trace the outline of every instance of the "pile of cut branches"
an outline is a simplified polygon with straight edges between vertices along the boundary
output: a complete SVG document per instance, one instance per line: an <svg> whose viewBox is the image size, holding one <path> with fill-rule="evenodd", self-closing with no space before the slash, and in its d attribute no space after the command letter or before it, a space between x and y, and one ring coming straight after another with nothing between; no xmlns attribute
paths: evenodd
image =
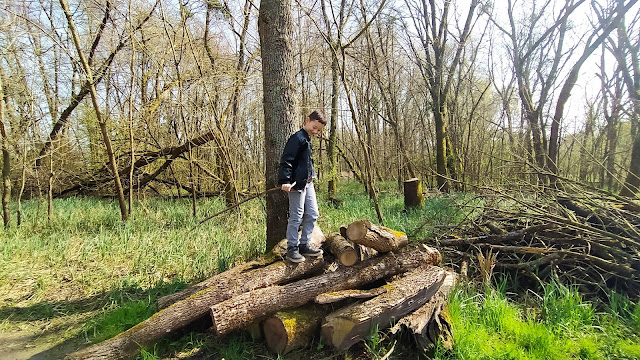
<svg viewBox="0 0 640 360"><path fill-rule="evenodd" d="M473 208L480 216L468 221L437 241L445 258L454 259L461 257L477 262L484 277L490 276L492 270L517 276L522 280L522 275L538 283L548 281L553 277L566 284L576 284L584 294L603 295L609 290L625 293L634 298L640 293L640 205L633 200L575 183L563 183L563 189L549 189L521 188L516 191L511 190L483 189L484 203L480 209Z"/></svg>

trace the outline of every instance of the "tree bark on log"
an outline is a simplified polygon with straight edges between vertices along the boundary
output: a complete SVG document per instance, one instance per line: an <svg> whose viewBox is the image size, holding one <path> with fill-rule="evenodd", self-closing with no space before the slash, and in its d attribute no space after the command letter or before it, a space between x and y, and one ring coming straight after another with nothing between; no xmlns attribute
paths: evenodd
<svg viewBox="0 0 640 360"><path fill-rule="evenodd" d="M347 266L351 266L360 260L360 255L353 243L344 238L343 236L338 233L332 233L327 236L326 245L327 250L336 257L336 258L342 265Z"/></svg>
<svg viewBox="0 0 640 360"><path fill-rule="evenodd" d="M318 305L312 305L291 310L279 311L264 321L262 326L267 348L271 351L278 354L284 355L295 349L307 346L318 332L323 317L323 313Z"/></svg>
<svg viewBox="0 0 640 360"><path fill-rule="evenodd" d="M381 287L368 290L345 290L333 292L329 292L318 295L314 300L315 303L322 304L326 304L333 303L347 299L367 299L375 297L387 291L384 287Z"/></svg>
<svg viewBox="0 0 640 360"><path fill-rule="evenodd" d="M200 291L185 299L175 303L157 313L151 317L128 330L112 338L79 351L68 355L66 359L134 359L139 353L140 349L155 342L168 334L186 326L207 315L210 307L215 304L251 290L281 282L302 277L307 274L321 272L325 261L321 259L313 261L308 261L298 264L292 264L279 261L264 267L245 272L234 272L232 276L227 276L225 272L214 278L218 281L212 281L210 287Z"/></svg>
<svg viewBox="0 0 640 360"><path fill-rule="evenodd" d="M317 296L323 293L355 288L380 279L402 273L415 268L423 264L438 264L441 259L439 252L435 249L424 246L412 248L397 254L390 254L367 260L350 267L344 267L338 272L327 273L281 286L272 286L247 292L211 306L212 328L216 334L221 335L239 329L252 322L282 309L298 307L312 300Z"/></svg>
<svg viewBox="0 0 640 360"><path fill-rule="evenodd" d="M394 334L404 327L411 331L418 345L422 348L423 352L429 351L439 342L447 349L451 350L453 346L451 328L451 324L447 316L443 316L442 312L447 300L448 296L455 285L457 278L455 273L446 271L446 276L442 284L434 296L424 305L401 319L394 326L390 331Z"/></svg>
<svg viewBox="0 0 640 360"><path fill-rule="evenodd" d="M391 229L373 224L370 221L362 219L354 222L347 227L347 238L355 243L369 247L381 252L386 252L395 251L408 244L408 238L406 234L402 232L395 231Z"/></svg>
<svg viewBox="0 0 640 360"><path fill-rule="evenodd" d="M377 325L380 330L389 327L393 319L398 319L426 303L439 289L445 277L445 271L441 268L429 265L424 265L412 271L406 276L387 285L387 292L363 303L350 306L328 315L322 325L321 334L327 344L339 350L345 350L367 336L373 327Z"/></svg>
<svg viewBox="0 0 640 360"><path fill-rule="evenodd" d="M405 208L412 208L419 207L424 205L424 197L422 191L422 183L420 179L416 178L414 178L404 181L403 185L404 193L404 202Z"/></svg>

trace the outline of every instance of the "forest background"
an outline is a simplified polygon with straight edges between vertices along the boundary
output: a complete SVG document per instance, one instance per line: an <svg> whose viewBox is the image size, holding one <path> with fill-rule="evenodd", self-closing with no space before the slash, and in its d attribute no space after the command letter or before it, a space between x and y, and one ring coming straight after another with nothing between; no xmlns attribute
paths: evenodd
<svg viewBox="0 0 640 360"><path fill-rule="evenodd" d="M312 109L324 109L330 120L323 137L314 146L319 180L329 198L339 197L339 178L351 178L363 184L381 222L385 219L378 205L377 184L392 181L400 189L404 180L418 176L431 191L474 191L480 188L554 187L566 179L635 199L640 182L640 142L637 123L640 112L640 33L637 1L483 1L447 2L425 1L270 1L260 4L250 1L118 1L58 2L8 0L0 13L0 130L2 137L3 219L7 228L23 224L22 200L36 198L47 203L47 219L56 218L53 199L77 195L113 197L118 200L122 220L135 215L134 199L158 196L191 198L190 212L195 218L206 215L198 207L204 197L223 196L227 205L270 188L279 145ZM263 100L265 78L279 75L278 71L264 72L265 53L260 40L259 13L274 2L292 17L279 19L292 25L288 46L292 78L291 88L268 88L269 92L292 93L285 119L270 115ZM268 247L270 223L269 217L282 199L266 200Z"/></svg>

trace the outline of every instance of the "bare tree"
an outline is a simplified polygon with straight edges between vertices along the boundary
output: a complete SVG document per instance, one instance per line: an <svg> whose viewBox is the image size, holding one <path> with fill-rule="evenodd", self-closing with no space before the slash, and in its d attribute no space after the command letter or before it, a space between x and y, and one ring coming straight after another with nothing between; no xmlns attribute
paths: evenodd
<svg viewBox="0 0 640 360"><path fill-rule="evenodd" d="M460 65L460 60L467 40L475 24L478 1L474 0L470 2L463 28L454 36L450 28L449 15L451 2L437 3L433 0L426 0L413 2L406 0L405 2L412 15L412 19L420 41L420 50L410 43L418 67L430 95L430 103L435 123L436 143L436 166L438 187L443 191L449 191L447 157L452 155L453 149L446 147L450 144L447 129L450 113L448 107L455 71ZM452 39L456 42L454 46L446 44ZM448 52L453 48L453 56Z"/></svg>
<svg viewBox="0 0 640 360"><path fill-rule="evenodd" d="M90 65L83 51L80 43L80 39L77 32L66 0L59 0L65 15L66 19L73 38L73 40L88 82L92 101L100 128L105 146L111 169L112 175L114 179L114 185L116 194L120 208L121 216L123 221L127 221L128 214L117 164L107 129L106 119L103 119L98 101L97 92L94 83L93 73ZM110 2L107 0L107 13L110 8Z"/></svg>
<svg viewBox="0 0 640 360"><path fill-rule="evenodd" d="M628 95L632 103L631 115L630 116L632 132L631 135L633 143L630 162L628 172L619 195L630 197L634 197L640 190L640 136L637 132L640 114L640 38L638 29L632 27L637 26L640 19L640 15L636 14L627 28L625 21L621 21L618 26L617 33L618 40L617 45L612 45L612 51L618 62L619 66ZM624 0L618 0L618 8L623 8ZM635 36L630 35L634 30ZM630 58L631 64L626 60Z"/></svg>
<svg viewBox="0 0 640 360"><path fill-rule="evenodd" d="M0 134L2 137L1 141L3 168L2 169L2 206L4 227L7 228L10 224L10 211L8 207L11 195L11 181L10 177L11 167L11 158L9 150L9 143L5 123L6 94L4 88L4 82L3 78L5 77L4 70L0 63Z"/></svg>
<svg viewBox="0 0 640 360"><path fill-rule="evenodd" d="M277 176L280 156L288 139L295 131L295 124L296 114L295 110L294 67L294 59L292 51L292 34L293 30L291 0L263 0L260 4L258 21L262 58L263 82L263 101L265 124L264 132L265 142L264 152L265 166L265 188L269 189L277 186L278 182ZM281 210L288 208L288 201L286 195L282 192L270 192L266 198L266 216L267 224L266 237L267 249L271 249L276 244L285 236L287 220L287 212Z"/></svg>

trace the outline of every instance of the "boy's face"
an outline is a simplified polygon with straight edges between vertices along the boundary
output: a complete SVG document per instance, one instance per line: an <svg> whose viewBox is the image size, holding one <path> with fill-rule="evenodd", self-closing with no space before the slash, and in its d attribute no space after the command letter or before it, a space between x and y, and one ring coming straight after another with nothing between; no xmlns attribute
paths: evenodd
<svg viewBox="0 0 640 360"><path fill-rule="evenodd" d="M308 116L305 120L304 130L310 135L308 136L315 136L322 133L323 130L325 125L321 123L322 122L315 120L311 120Z"/></svg>

